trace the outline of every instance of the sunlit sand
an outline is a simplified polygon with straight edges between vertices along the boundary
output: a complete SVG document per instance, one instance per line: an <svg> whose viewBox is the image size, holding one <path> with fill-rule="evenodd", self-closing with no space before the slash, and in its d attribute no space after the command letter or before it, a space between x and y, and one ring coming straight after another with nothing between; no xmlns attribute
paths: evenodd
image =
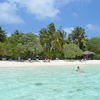
<svg viewBox="0 0 100 100"><path fill-rule="evenodd" d="M68 60L52 60L49 62L44 62L41 60L37 61L30 61L32 62L26 61L21 62L15 61L0 61L0 67L30 67L43 66L54 66L52 65L57 66L67 66L65 67L72 65L70 66L77 65L75 66L80 65L100 65L100 60L89 60L85 61L73 60L74 61Z"/></svg>

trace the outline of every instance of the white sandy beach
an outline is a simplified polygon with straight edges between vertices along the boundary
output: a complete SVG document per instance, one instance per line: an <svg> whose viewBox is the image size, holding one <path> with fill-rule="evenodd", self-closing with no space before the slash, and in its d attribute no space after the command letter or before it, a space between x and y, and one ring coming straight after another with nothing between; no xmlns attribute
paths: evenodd
<svg viewBox="0 0 100 100"><path fill-rule="evenodd" d="M52 60L49 62L44 62L41 60L37 61L33 61L31 62L26 61L22 62L12 61L0 61L0 65L1 69L3 67L7 68L5 67L30 67L43 66L75 66L73 65L77 66L80 65L78 66L89 65L100 65L100 60L93 60L81 61L83 62L76 60L71 61L67 60Z"/></svg>

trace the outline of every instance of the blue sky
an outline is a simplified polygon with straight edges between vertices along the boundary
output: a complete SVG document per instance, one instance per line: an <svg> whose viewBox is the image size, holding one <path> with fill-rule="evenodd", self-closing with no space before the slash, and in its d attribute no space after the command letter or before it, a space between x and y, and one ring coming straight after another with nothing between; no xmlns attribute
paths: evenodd
<svg viewBox="0 0 100 100"><path fill-rule="evenodd" d="M45 27L52 22L54 22L57 28L59 28L59 26L62 26L64 30L68 33L70 33L73 29L76 26L80 26L86 29L86 35L89 37L100 37L100 11L99 13L100 5L100 0L0 0L0 24L6 31L9 34L13 33L16 29L18 29L25 33L30 32L32 32L38 34L40 29L44 27Z"/></svg>

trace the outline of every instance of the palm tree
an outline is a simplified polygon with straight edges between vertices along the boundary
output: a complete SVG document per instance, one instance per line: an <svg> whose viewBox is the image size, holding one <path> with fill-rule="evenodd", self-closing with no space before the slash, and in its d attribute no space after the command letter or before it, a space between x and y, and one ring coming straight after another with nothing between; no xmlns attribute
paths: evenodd
<svg viewBox="0 0 100 100"><path fill-rule="evenodd" d="M45 28L44 28L40 30L40 35L39 33L40 39L40 41L42 45L46 47L49 43L50 38L49 35L48 30Z"/></svg>
<svg viewBox="0 0 100 100"><path fill-rule="evenodd" d="M55 26L52 22L51 24L49 24L47 28L43 28L40 32L40 41L43 46L44 47L46 52L47 52L48 55L52 55L53 58L55 54L55 51L57 53L61 53L62 48L64 43L66 42L65 39L65 35L66 35L64 31L60 28L56 31Z"/></svg>
<svg viewBox="0 0 100 100"><path fill-rule="evenodd" d="M2 42L6 39L6 35L4 29L3 31L2 27L0 27L0 42Z"/></svg>
<svg viewBox="0 0 100 100"><path fill-rule="evenodd" d="M70 41L76 44L80 47L80 49L84 50L86 47L86 41L85 30L81 27L75 27L73 31L72 30L72 34L69 34L68 39Z"/></svg>

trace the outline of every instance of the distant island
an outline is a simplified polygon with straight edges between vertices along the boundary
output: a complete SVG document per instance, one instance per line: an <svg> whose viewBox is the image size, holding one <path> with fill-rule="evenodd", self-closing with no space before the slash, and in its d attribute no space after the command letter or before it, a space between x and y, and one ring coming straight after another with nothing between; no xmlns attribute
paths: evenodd
<svg viewBox="0 0 100 100"><path fill-rule="evenodd" d="M54 23L52 23L47 26L48 27L42 28L39 32L39 34L31 33L33 32L26 33L20 32L22 31L17 30L12 34L9 36L7 36L7 34L3 28L1 26L0 29L0 60L28 60L26 59L33 60L37 60L35 59L43 60L47 60L64 59L74 60L89 59L100 59L100 39L99 37L89 38L86 35L86 34L85 30L81 27L75 27L71 33L69 34L66 33L62 28L63 27L59 27L59 29L56 29ZM87 55L89 54L85 55L84 54L85 51L89 51L94 53L95 54Z"/></svg>

